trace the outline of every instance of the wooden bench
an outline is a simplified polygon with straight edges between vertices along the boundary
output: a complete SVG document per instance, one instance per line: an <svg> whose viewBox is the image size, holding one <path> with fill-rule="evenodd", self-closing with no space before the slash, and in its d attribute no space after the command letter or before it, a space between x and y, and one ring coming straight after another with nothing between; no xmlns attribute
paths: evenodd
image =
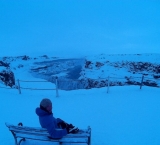
<svg viewBox="0 0 160 145"><path fill-rule="evenodd" d="M27 139L33 140L46 141L59 143L59 145L91 145L91 129L89 126L87 129L81 130L78 133L74 134L68 134L62 138L60 139L52 139L49 134L47 130L43 128L37 127L17 126L7 123L4 124L9 128L9 129L13 135L13 136L15 140L15 145L20 145L22 141L25 141Z"/></svg>

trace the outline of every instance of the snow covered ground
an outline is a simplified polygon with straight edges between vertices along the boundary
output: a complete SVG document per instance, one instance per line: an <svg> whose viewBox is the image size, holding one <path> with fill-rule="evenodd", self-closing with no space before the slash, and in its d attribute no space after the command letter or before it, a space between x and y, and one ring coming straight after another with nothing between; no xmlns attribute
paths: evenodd
<svg viewBox="0 0 160 145"><path fill-rule="evenodd" d="M35 113L35 108L38 107L40 102L42 98L50 98L53 103L53 112L55 117L59 117L70 123L72 123L80 128L86 128L89 124L92 129L92 145L159 145L160 143L160 98L160 88L153 88L144 86L141 91L138 86L125 86L121 87L111 87L107 95L107 88L92 89L88 90L83 90L65 91L59 90L59 97L56 97L56 92L52 90L48 91L22 90L22 94L18 94L18 90L4 89L0 88L1 96L0 107L1 105L0 130L0 145L13 145L14 141L13 137L11 133L5 125L5 121L13 124L17 124L21 121L26 126L40 127L38 120L38 118ZM49 83L37 83L35 84L31 83L27 86L35 87L42 86L46 88L53 88L53 84ZM47 145L51 143L32 141L27 141L22 143L22 145ZM33 79L28 76L27 80L28 79Z"/></svg>

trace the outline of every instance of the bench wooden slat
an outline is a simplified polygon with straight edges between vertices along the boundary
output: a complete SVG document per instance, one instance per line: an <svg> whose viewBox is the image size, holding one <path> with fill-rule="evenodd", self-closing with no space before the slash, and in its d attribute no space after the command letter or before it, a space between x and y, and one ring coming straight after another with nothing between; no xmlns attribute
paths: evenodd
<svg viewBox="0 0 160 145"><path fill-rule="evenodd" d="M6 126L11 129L12 129L24 130L33 131L37 132L35 131L40 132L48 132L47 129L38 127L33 127L21 126L17 126L11 125L7 123L6 122ZM83 131L83 133L86 132L84 133L88 133L88 130L86 129L81 129L80 131L81 134L82 132L81 131Z"/></svg>
<svg viewBox="0 0 160 145"><path fill-rule="evenodd" d="M49 134L47 130L41 132L41 131L36 130L32 129L30 130L26 130L26 128L25 127L21 127L17 128L16 126L16 128L12 127L9 127L9 130L12 131L19 133L21 133L25 134L26 133L43 135L49 136ZM82 137L88 137L89 135L89 133L87 133L84 131L82 132L81 132L74 134L68 134L67 137L79 137L77 136Z"/></svg>
<svg viewBox="0 0 160 145"><path fill-rule="evenodd" d="M88 141L87 137L85 138L75 138L77 137L71 138L64 137L61 139L51 139L46 136L40 136L28 134L21 134L17 133L16 136L20 138L26 138L36 140L40 140L47 141L48 140L52 142L69 142L67 143L71 142L74 143L78 142L79 143L84 143L82 142L87 143Z"/></svg>
<svg viewBox="0 0 160 145"><path fill-rule="evenodd" d="M89 145L86 143L63 143L60 145Z"/></svg>

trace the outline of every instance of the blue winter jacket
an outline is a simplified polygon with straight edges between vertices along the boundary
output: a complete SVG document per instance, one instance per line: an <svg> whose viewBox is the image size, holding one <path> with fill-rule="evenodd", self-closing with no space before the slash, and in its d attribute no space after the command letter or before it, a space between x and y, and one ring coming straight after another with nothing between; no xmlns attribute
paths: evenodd
<svg viewBox="0 0 160 145"><path fill-rule="evenodd" d="M39 121L41 125L42 128L46 128L48 131L51 137L56 139L61 138L66 135L67 135L67 131L66 129L62 129L58 128L57 123L61 122L62 120L57 118L57 119L53 117L53 114L41 109L42 108L36 108L36 113L39 117Z"/></svg>

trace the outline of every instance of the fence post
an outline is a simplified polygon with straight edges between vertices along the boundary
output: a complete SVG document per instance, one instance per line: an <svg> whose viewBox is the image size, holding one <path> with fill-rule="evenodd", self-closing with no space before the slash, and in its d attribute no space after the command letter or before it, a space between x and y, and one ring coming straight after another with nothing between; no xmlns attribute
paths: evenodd
<svg viewBox="0 0 160 145"><path fill-rule="evenodd" d="M140 86L140 90L142 88L144 77L144 75L142 75L141 83Z"/></svg>
<svg viewBox="0 0 160 145"><path fill-rule="evenodd" d="M108 79L107 88L107 93L109 93L109 88L110 82L109 81L109 77L108 75Z"/></svg>
<svg viewBox="0 0 160 145"><path fill-rule="evenodd" d="M56 84L55 82L56 86L56 97L59 97L58 88L58 77L56 75Z"/></svg>
<svg viewBox="0 0 160 145"><path fill-rule="evenodd" d="M20 83L18 78L17 83L18 81L18 86L19 94L21 94Z"/></svg>

